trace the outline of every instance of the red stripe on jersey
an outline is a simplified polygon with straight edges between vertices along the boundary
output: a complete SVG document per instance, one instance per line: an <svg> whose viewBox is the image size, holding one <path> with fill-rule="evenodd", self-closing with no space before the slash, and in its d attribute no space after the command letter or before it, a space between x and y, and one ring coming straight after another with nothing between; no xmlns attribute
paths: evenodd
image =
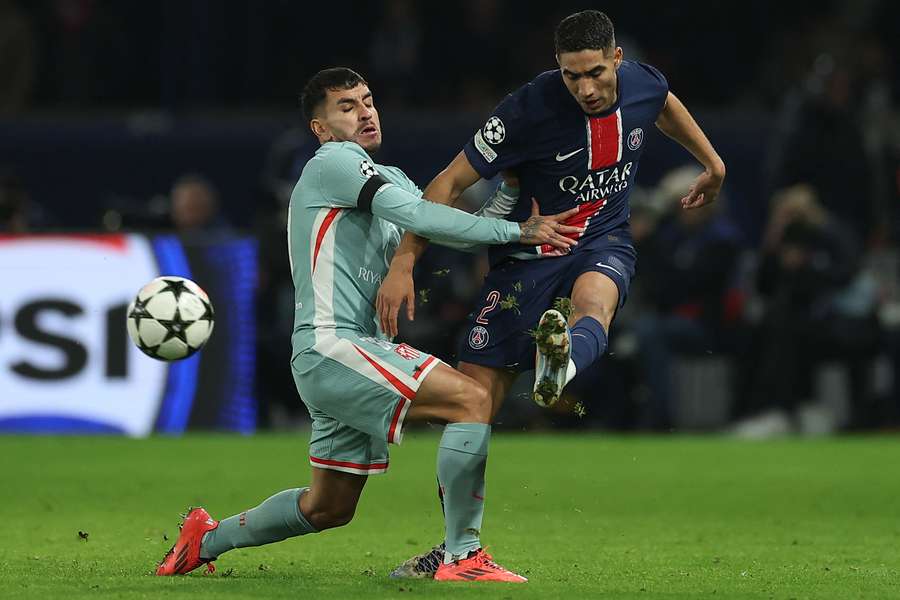
<svg viewBox="0 0 900 600"><path fill-rule="evenodd" d="M323 220L317 233L313 257L313 272L315 269L317 259L323 239L334 220L341 209L339 208L332 208Z"/></svg>
<svg viewBox="0 0 900 600"><path fill-rule="evenodd" d="M604 198L591 202L578 205L578 212L562 222L563 224L578 227L582 227L587 228L592 217L595 216L605 205L608 200ZM556 247L549 244L543 244L540 248L540 254L562 254ZM583 232L579 233L573 233L561 234L571 239L576 240L583 236Z"/></svg>
<svg viewBox="0 0 900 600"><path fill-rule="evenodd" d="M393 415L387 438L388 443L394 443L396 431L402 411L408 401L404 398L401 398L398 403Z"/></svg>
<svg viewBox="0 0 900 600"><path fill-rule="evenodd" d="M590 170L596 170L616 164L621 158L621 128L619 120L619 111L604 117L589 117L590 143Z"/></svg>
<svg viewBox="0 0 900 600"><path fill-rule="evenodd" d="M318 458L310 455L310 461L315 463L329 466L333 466L353 468L361 470L368 470L372 471L379 470L386 470L388 467L388 463L383 463L361 464L352 462Z"/></svg>
<svg viewBox="0 0 900 600"><path fill-rule="evenodd" d="M418 367L412 377L417 380L429 365L435 360L434 356L430 356Z"/></svg>
<svg viewBox="0 0 900 600"><path fill-rule="evenodd" d="M358 346L354 345L354 348L384 377L401 395L410 400L414 399L416 394L412 389L407 386L394 375Z"/></svg>

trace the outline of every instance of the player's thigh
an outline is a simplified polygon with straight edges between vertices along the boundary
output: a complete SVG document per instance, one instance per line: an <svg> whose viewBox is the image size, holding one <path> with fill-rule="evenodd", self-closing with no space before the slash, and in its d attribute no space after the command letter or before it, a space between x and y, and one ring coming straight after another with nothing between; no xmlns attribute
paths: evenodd
<svg viewBox="0 0 900 600"><path fill-rule="evenodd" d="M486 388L475 380L442 363L430 371L420 386L407 415L407 419L416 420L439 420L447 422L476 422L489 423L491 402Z"/></svg>
<svg viewBox="0 0 900 600"><path fill-rule="evenodd" d="M470 377L485 387L491 398L491 416L492 420L499 411L516 377L516 372L508 369L500 369L462 361L457 365L460 372Z"/></svg>
<svg viewBox="0 0 900 600"><path fill-rule="evenodd" d="M584 316L591 316L601 322L608 331L617 309L624 305L627 299L631 281L635 274L636 260L636 253L627 230L620 229L605 237L590 248L583 248L579 254L575 255L576 261L572 275L574 279L571 296L573 312L570 316L570 325Z"/></svg>

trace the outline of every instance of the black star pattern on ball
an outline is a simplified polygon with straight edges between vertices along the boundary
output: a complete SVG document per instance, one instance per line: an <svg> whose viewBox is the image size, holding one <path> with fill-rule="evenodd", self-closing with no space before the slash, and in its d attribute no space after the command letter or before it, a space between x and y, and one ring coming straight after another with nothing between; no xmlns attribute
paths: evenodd
<svg viewBox="0 0 900 600"><path fill-rule="evenodd" d="M171 291L175 298L176 302L179 300L182 293L191 293L189 289L186 286L184 281L175 279L163 279L166 285L166 287L157 292L160 293L167 291Z"/></svg>
<svg viewBox="0 0 900 600"><path fill-rule="evenodd" d="M181 318L180 311L177 307L172 320L156 319L166 330L166 335L162 342L163 344L173 338L178 338L187 345L188 344L186 337L186 328L191 323L187 323Z"/></svg>
<svg viewBox="0 0 900 600"><path fill-rule="evenodd" d="M153 346L148 346L142 345L140 348L144 353L153 358L159 359L157 352L160 346L159 345Z"/></svg>
<svg viewBox="0 0 900 600"><path fill-rule="evenodd" d="M135 326L139 327L142 318L152 318L146 308L146 301L139 300L141 299L136 297L130 316L135 320Z"/></svg>
<svg viewBox="0 0 900 600"><path fill-rule="evenodd" d="M214 312L211 304L200 298L201 302L204 307L204 312L197 320L199 321L204 320L210 322L214 321Z"/></svg>

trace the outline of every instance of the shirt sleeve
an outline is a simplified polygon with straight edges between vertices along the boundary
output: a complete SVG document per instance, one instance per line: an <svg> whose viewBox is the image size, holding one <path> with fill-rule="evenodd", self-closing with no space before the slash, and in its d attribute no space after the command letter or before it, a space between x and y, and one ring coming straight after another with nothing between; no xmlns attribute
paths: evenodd
<svg viewBox="0 0 900 600"><path fill-rule="evenodd" d="M417 197L422 198L423 194L422 190L410 179L403 173L401 174L403 175L404 189L405 189Z"/></svg>
<svg viewBox="0 0 900 600"><path fill-rule="evenodd" d="M319 184L323 206L338 208L357 208L371 212L371 202L375 192L379 187L387 182L378 172L368 155L357 144L343 143L321 158L322 162L319 173Z"/></svg>
<svg viewBox="0 0 900 600"><path fill-rule="evenodd" d="M529 123L528 112L525 107L528 90L526 86L507 96L495 109L484 124L465 145L463 150L472 167L485 179L490 179L502 170L518 165L527 160Z"/></svg>
<svg viewBox="0 0 900 600"><path fill-rule="evenodd" d="M483 205L474 214L480 217L503 219L512 211L518 201L519 193L518 188L508 186L504 181L499 186ZM431 242L450 248L466 252L476 252L483 246L479 244L432 238Z"/></svg>
<svg viewBox="0 0 900 600"><path fill-rule="evenodd" d="M665 106L669 90L669 86L666 77L657 69L650 65L642 63L636 63L646 76L650 84L653 91L654 95L658 102L658 107L657 112L660 112Z"/></svg>
<svg viewBox="0 0 900 600"><path fill-rule="evenodd" d="M373 214L426 238L454 242L461 242L471 244L503 244L518 241L521 235L520 224L500 219L479 217L454 208L427 201L394 184L385 182L374 192L370 207Z"/></svg>

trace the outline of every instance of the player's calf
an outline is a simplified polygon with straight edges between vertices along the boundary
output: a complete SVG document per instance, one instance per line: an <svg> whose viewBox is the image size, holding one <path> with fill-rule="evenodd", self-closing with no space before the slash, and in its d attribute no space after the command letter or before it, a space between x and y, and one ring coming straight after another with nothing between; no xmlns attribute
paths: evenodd
<svg viewBox="0 0 900 600"><path fill-rule="evenodd" d="M341 527L350 523L355 515L355 507L350 508L331 506L322 506L313 508L304 513L309 523L319 532L329 529Z"/></svg>
<svg viewBox="0 0 900 600"><path fill-rule="evenodd" d="M491 409L491 398L486 389L474 380L444 365L440 365L428 374L419 389L407 418L441 418L448 422L439 444L437 465L438 479L444 494L446 552L450 560L457 560L481 548L480 531L484 508L484 477L491 429L489 424Z"/></svg>

